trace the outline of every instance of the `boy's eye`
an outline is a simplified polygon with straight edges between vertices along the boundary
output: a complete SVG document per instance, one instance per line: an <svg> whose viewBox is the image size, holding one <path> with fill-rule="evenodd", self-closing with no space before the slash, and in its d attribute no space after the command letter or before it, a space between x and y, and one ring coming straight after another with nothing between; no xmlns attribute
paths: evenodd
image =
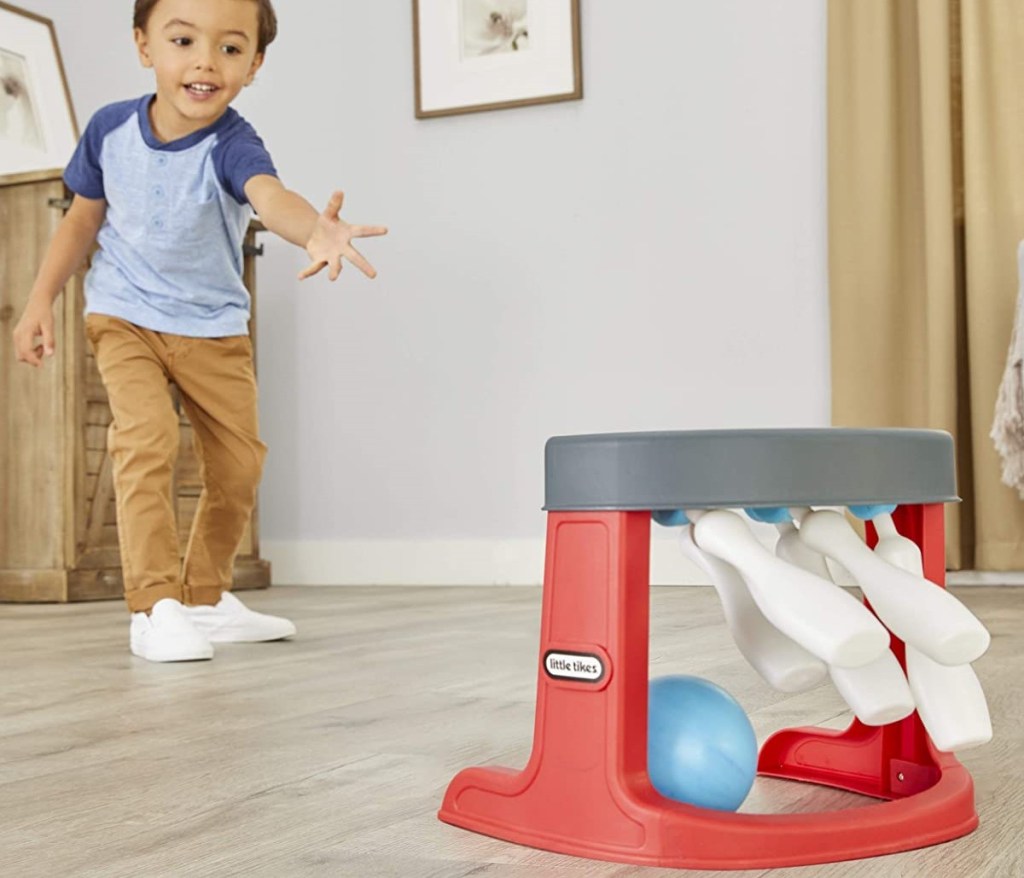
<svg viewBox="0 0 1024 878"><path fill-rule="evenodd" d="M239 47L232 45L225 45L223 48L224 53L230 55L235 55L241 53L241 49Z"/></svg>
<svg viewBox="0 0 1024 878"><path fill-rule="evenodd" d="M171 40L176 45L183 47L188 46L192 44L192 39L188 37L178 37Z"/></svg>

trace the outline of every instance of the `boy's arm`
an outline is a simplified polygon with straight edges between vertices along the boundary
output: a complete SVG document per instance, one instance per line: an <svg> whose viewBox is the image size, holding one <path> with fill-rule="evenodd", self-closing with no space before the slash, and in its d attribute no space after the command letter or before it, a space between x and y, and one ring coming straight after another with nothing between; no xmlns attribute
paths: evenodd
<svg viewBox="0 0 1024 878"><path fill-rule="evenodd" d="M372 279L377 275L375 269L351 244L352 238L385 235L388 229L381 226L350 225L338 216L345 196L340 192L334 192L325 210L318 214L314 207L300 195L285 188L278 178L264 173L250 178L244 186L245 194L264 225L270 230L291 243L305 248L312 262L298 277L304 279L329 266L329 280L336 280L342 269L342 258L346 258Z"/></svg>
<svg viewBox="0 0 1024 878"><path fill-rule="evenodd" d="M44 356L52 356L55 350L53 304L73 274L85 260L93 246L105 216L107 205L105 199L91 199L75 194L70 208L60 223L50 243L35 280L24 311L13 331L14 345L17 360L37 367L42 364Z"/></svg>

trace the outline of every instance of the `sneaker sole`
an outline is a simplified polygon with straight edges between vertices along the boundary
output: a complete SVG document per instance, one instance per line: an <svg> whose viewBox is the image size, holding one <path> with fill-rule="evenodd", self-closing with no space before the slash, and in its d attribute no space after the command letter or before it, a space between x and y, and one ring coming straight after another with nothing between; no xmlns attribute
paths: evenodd
<svg viewBox="0 0 1024 878"><path fill-rule="evenodd" d="M265 635L247 634L243 632L204 632L207 636L211 643L251 643L280 641L296 635L296 629L285 633L274 633Z"/></svg>
<svg viewBox="0 0 1024 878"><path fill-rule="evenodd" d="M152 662L165 663L209 660L213 658L214 652L212 646L185 651L174 651L160 652L159 650L146 652L132 643L130 647L131 653L138 657Z"/></svg>

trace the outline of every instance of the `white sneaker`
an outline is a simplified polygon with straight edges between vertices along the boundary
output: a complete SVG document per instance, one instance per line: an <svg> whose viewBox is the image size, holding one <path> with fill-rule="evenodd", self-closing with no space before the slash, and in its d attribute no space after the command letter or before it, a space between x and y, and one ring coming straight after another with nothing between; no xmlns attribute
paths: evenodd
<svg viewBox="0 0 1024 878"><path fill-rule="evenodd" d="M184 608L192 622L213 643L236 642L259 642L277 640L292 636L296 633L296 627L290 620L252 611L230 592L225 592L217 605L188 606Z"/></svg>
<svg viewBox="0 0 1024 878"><path fill-rule="evenodd" d="M130 628L130 649L134 655L155 662L190 661L212 659L214 651L209 639L193 625L182 604L170 597L157 602L152 608L149 615L143 612L132 613Z"/></svg>

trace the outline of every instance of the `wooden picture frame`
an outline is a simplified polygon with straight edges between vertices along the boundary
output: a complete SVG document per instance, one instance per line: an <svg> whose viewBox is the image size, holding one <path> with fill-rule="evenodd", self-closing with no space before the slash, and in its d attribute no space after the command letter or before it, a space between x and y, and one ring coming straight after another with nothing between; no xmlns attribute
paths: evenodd
<svg viewBox="0 0 1024 878"><path fill-rule="evenodd" d="M421 119L579 99L583 98L579 0L413 0L415 115Z"/></svg>
<svg viewBox="0 0 1024 878"><path fill-rule="evenodd" d="M77 144L79 133L54 26L52 20L0 1L0 183L9 183L44 176L63 169Z"/></svg>

